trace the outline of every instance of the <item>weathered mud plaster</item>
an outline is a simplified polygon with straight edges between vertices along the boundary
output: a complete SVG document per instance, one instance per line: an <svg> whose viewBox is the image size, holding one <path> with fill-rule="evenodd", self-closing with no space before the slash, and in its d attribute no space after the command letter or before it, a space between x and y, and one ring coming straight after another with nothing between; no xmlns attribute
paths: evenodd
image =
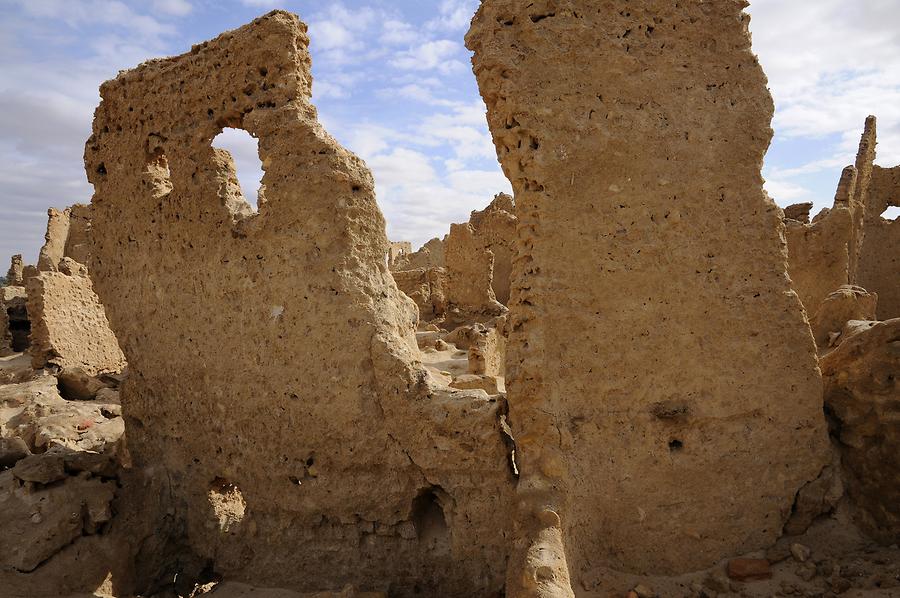
<svg viewBox="0 0 900 598"><path fill-rule="evenodd" d="M514 188L520 240L513 276L507 368L510 414L520 469L518 535L506 591L512 596L560 596L593 589L592 571L605 565L638 572L675 573L707 566L723 557L767 546L778 537L799 488L819 474L826 459L826 438L815 346L799 300L788 284L781 212L763 193L760 166L771 135L772 103L763 73L751 49L743 2L737 0L668 2L645 0L621 4L566 0L525 3L509 0L484 0L467 37L499 159Z"/></svg>
<svg viewBox="0 0 900 598"><path fill-rule="evenodd" d="M434 385L417 357L414 304L397 290L387 267L388 244L368 168L323 131L310 100L311 80L306 26L290 13L277 11L175 57L151 61L104 84L85 156L87 173L96 190L92 204L92 276L129 363L129 377L122 398L130 449L138 466L152 465L171 484L172 521L184 524L190 551L231 580L310 591L353 585L396 595L486 595L503 587L513 482L495 403L483 391L457 391ZM233 188L234 171L226 152L214 151L210 141L226 126L242 128L258 139L265 193L257 214L247 214ZM174 543L146 554L175 554Z"/></svg>

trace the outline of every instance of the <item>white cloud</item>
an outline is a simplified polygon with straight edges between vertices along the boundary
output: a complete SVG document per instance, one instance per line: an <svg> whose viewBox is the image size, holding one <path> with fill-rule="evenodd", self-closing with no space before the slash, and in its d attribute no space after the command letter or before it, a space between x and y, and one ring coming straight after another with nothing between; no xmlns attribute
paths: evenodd
<svg viewBox="0 0 900 598"><path fill-rule="evenodd" d="M403 52L399 52L391 62L391 66L404 70L436 70L445 74L466 69L465 64L456 57L465 50L459 42L443 39L424 42Z"/></svg>
<svg viewBox="0 0 900 598"><path fill-rule="evenodd" d="M240 3L246 6L253 8L261 8L276 7L284 2L281 0L240 0Z"/></svg>
<svg viewBox="0 0 900 598"><path fill-rule="evenodd" d="M191 13L194 8L188 0L153 0L152 4L155 10L167 14L178 16L185 16Z"/></svg>
<svg viewBox="0 0 900 598"><path fill-rule="evenodd" d="M478 6L478 0L441 0L438 10L438 16L427 23L426 27L430 29L464 33L468 28Z"/></svg>

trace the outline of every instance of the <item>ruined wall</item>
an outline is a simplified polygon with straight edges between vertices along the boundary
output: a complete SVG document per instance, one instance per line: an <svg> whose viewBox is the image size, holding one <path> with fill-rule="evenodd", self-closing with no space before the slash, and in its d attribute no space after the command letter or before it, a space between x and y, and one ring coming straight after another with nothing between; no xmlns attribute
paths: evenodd
<svg viewBox="0 0 900 598"><path fill-rule="evenodd" d="M45 242L40 251L37 265L38 271L56 271L60 259L65 256L65 248L69 230L70 214L69 209L61 210L54 208L49 208L47 229L45 235Z"/></svg>
<svg viewBox="0 0 900 598"><path fill-rule="evenodd" d="M17 254L12 256L11 257L11 261L9 269L6 276L6 286L22 286L24 281L23 276L23 272L24 266L22 254Z"/></svg>
<svg viewBox="0 0 900 598"><path fill-rule="evenodd" d="M125 359L110 328L104 309L93 290L90 278L84 273L43 272L26 281L28 315L31 323L29 352L32 358L32 366L37 369L52 365L63 369L80 368L90 375L96 375L102 372L121 372L125 366Z"/></svg>
<svg viewBox="0 0 900 598"><path fill-rule="evenodd" d="M411 242L402 241L404 242L389 242L388 262L389 266L392 266L401 258L412 253Z"/></svg>
<svg viewBox="0 0 900 598"><path fill-rule="evenodd" d="M569 572L577 592L595 590L603 565L630 570L675 573L709 565L724 556L766 546L780 534L798 489L819 474L825 460L826 439L815 347L798 298L789 288L780 210L763 194L760 167L771 133L772 103L760 65L751 51L742 1L713 2L643 0L622 5L569 0L522 3L511 0L484 0L467 37L499 159L514 188L519 236L511 304L507 373L510 413L521 477L518 485L521 525L507 595L571 595Z"/></svg>
<svg viewBox="0 0 900 598"><path fill-rule="evenodd" d="M445 268L425 268L412 270L394 271L392 275L399 289L414 301L419 309L419 315L420 321L427 321L443 316L447 308L447 274Z"/></svg>
<svg viewBox="0 0 900 598"><path fill-rule="evenodd" d="M445 246L445 259L448 276L447 298L450 305L464 313L475 316L482 314L496 315L503 311L503 306L498 303L492 287L494 260L494 254L476 236L474 227L469 223L451 224L450 231Z"/></svg>
<svg viewBox="0 0 900 598"><path fill-rule="evenodd" d="M417 251L399 257L396 261L391 264L391 270L398 271L435 268L440 268L445 266L444 252L444 241L437 238L433 238L427 242Z"/></svg>
<svg viewBox="0 0 900 598"><path fill-rule="evenodd" d="M500 192L484 210L471 212L469 223L473 226L476 239L481 246L491 251L494 259L493 263L491 287L497 301L505 305L508 303L510 295L510 279L512 271L512 264L514 257L517 219L514 214L514 207L513 198L507 194Z"/></svg>
<svg viewBox="0 0 900 598"><path fill-rule="evenodd" d="M69 226L64 249L64 255L71 258L81 264L87 265L90 260L91 232L91 209L89 204L74 204L68 208L69 212Z"/></svg>
<svg viewBox="0 0 900 598"><path fill-rule="evenodd" d="M900 206L900 166L892 168L883 168L876 165L873 168L870 185L867 193L862 244L860 248L855 283L878 295L877 318L883 320L900 317L900 219L889 220L881 216L888 207Z"/></svg>
<svg viewBox="0 0 900 598"><path fill-rule="evenodd" d="M92 204L92 276L129 362L129 377L122 397L130 448L137 465L151 465L171 482L169 526L182 526L190 545L164 544L145 553L170 580L175 566L192 554L232 580L312 591L352 585L398 595L485 595L503 586L512 480L495 402L482 391L455 391L433 384L417 357L412 303L397 290L386 264L388 244L369 169L321 129L312 104L307 28L289 13L277 11L171 59L151 61L104 84L84 160L95 191ZM225 125L244 129L259 140L266 200L253 215L241 210L232 188L233 170L209 144Z"/></svg>
<svg viewBox="0 0 900 598"><path fill-rule="evenodd" d="M815 314L824 299L839 287L848 284L850 278L849 266L853 219L851 203L856 184L857 174L855 167L846 167L842 173L832 209L824 210L814 218L812 223L795 220L785 213L785 237L788 249L788 271L793 284L810 318Z"/></svg>

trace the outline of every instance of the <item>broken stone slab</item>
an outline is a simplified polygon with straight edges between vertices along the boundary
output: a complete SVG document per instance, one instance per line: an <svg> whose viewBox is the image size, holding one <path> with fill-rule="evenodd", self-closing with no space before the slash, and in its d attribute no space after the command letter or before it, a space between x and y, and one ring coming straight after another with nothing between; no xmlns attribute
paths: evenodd
<svg viewBox="0 0 900 598"><path fill-rule="evenodd" d="M450 390L430 378L415 342L416 305L399 291L386 264L389 248L370 170L322 129L310 100L312 81L306 27L294 15L276 10L246 26L199 45L181 56L147 62L104 83L84 161L94 191L91 210L91 277L130 365L120 399L129 419L128 448L138 469L146 466L172 484L155 524L174 531L145 540L143 568L164 567L167 553L189 554L198 572L211 559L226 578L246 583L310 591L352 584L358 587L388 586L399 595L485 595L504 586L514 480L499 420L500 404L481 391ZM209 143L226 127L242 128L258 139L266 201L254 213L236 188L232 160ZM246 504L246 518L229 517L226 534L209 491L234 486Z"/></svg>
<svg viewBox="0 0 900 598"><path fill-rule="evenodd" d="M115 493L115 483L85 476L66 478L61 484L45 487L26 488L14 479L13 470L0 473L0 521L0 566L11 567L21 572L30 572L84 534L94 533L111 518L110 504Z"/></svg>
<svg viewBox="0 0 900 598"><path fill-rule="evenodd" d="M638 573L683 573L771 545L781 532L798 489L818 475L827 459L827 438L815 346L800 302L787 279L781 211L763 192L760 168L770 137L773 106L764 75L751 48L743 2L629 2L628 9L584 0L564 3L483 0L466 39L500 163L515 192L519 250L513 268L506 365L508 401L519 470L516 543L506 591L512 596L538 596L546 585L591 589L588 577L601 566ZM675 404L684 417L659 419L653 411L660 403ZM559 514L560 529L548 529L536 514L548 508Z"/></svg>
<svg viewBox="0 0 900 598"><path fill-rule="evenodd" d="M29 351L32 357L32 364L35 369L51 366L61 369L78 368L92 377L104 372L121 372L126 365L124 357L110 328L104 308L94 292L90 277L78 274L70 275L60 272L42 272L27 281L28 311L31 326Z"/></svg>
<svg viewBox="0 0 900 598"><path fill-rule="evenodd" d="M44 453L25 457L16 463L12 470L14 476L24 482L32 482L46 485L63 479L67 477L65 470L62 454Z"/></svg>
<svg viewBox="0 0 900 598"><path fill-rule="evenodd" d="M900 542L900 428L895 417L900 408L900 318L881 322L850 322L845 329L840 345L822 358L820 363L825 383L825 405L836 424L846 491L854 507L857 522L872 537L887 544Z"/></svg>

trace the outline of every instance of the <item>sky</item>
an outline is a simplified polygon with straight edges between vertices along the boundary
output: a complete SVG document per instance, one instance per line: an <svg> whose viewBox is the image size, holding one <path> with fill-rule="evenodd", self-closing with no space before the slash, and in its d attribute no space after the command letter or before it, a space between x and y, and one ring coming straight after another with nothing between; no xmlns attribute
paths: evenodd
<svg viewBox="0 0 900 598"><path fill-rule="evenodd" d="M511 190L498 165L463 39L479 0L0 0L0 274L10 254L23 253L27 262L34 263L45 233L47 208L89 202L92 192L83 171L83 146L90 133L100 83L150 58L184 53L194 44L240 26L276 7L296 12L309 26L314 79L313 98L325 128L345 146L362 157L374 172L379 205L385 214L391 240L411 240L416 247L432 237L446 234L451 222L467 221L469 212L484 207L497 192ZM900 163L900 0L753 0L750 8L754 46L767 73L776 104L775 135L763 169L768 191L780 205L812 200L815 211L831 205L841 168L853 162L864 120L869 113L879 116L878 164L889 167ZM255 141L242 131L225 131L213 144L233 151L245 196L254 198L261 174Z"/></svg>

